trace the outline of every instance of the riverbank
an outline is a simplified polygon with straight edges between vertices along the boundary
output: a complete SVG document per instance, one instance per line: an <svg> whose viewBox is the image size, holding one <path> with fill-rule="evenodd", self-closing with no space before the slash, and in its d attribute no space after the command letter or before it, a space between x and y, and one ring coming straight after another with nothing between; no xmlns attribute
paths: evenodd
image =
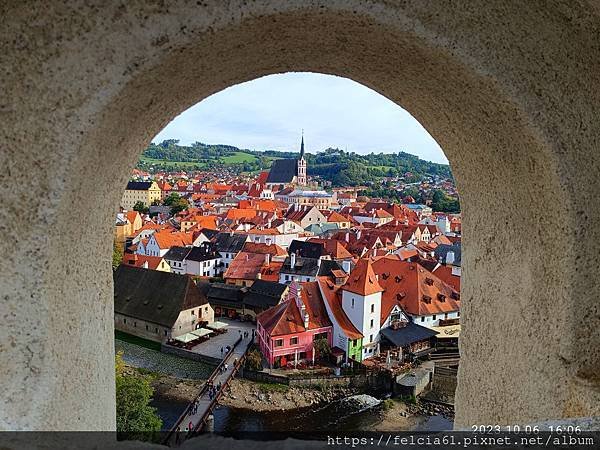
<svg viewBox="0 0 600 450"><path fill-rule="evenodd" d="M221 398L219 404L233 408L244 409L251 409L255 411L282 411L307 407L333 401L355 394L356 390L346 387L319 387L315 386L299 387L273 383L263 383L237 378L230 383L230 387Z"/></svg>
<svg viewBox="0 0 600 450"><path fill-rule="evenodd" d="M242 410L258 412L269 412L286 411L290 413L303 409L318 410L324 406L360 393L355 389L344 387L335 387L323 388L314 386L306 387L292 387L280 384L259 383L243 379L233 379L230 385L230 390L225 393L219 401L220 405L235 410ZM415 404L406 403L399 399L395 398L386 400L379 406L373 408L368 420L359 421L366 427L363 431L392 431L420 429L426 427L432 417L439 417L445 419L442 423L453 420L453 409L444 406L423 402Z"/></svg>

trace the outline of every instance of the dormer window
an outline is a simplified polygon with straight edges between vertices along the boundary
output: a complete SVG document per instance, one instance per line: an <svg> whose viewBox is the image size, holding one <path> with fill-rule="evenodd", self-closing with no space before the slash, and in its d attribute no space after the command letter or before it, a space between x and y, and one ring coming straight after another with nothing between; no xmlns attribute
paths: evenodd
<svg viewBox="0 0 600 450"><path fill-rule="evenodd" d="M431 298L431 297L427 295L423 295L422 299L424 303L429 304L430 304L432 299Z"/></svg>
<svg viewBox="0 0 600 450"><path fill-rule="evenodd" d="M432 281L434 280L428 277L425 279L425 283L430 286L432 286L434 282Z"/></svg>
<svg viewBox="0 0 600 450"><path fill-rule="evenodd" d="M444 294L440 293L438 293L437 297L440 302L445 302L446 296Z"/></svg>

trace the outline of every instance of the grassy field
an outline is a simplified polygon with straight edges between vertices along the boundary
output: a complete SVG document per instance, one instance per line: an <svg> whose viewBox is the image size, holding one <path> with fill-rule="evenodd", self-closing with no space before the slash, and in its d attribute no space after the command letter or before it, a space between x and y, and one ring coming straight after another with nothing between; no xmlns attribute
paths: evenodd
<svg viewBox="0 0 600 450"><path fill-rule="evenodd" d="M148 164L167 164L175 166L184 168L192 166L199 166L197 165L205 166L205 163L195 162L186 162L176 161L164 160L152 158L141 156L139 161Z"/></svg>
<svg viewBox="0 0 600 450"><path fill-rule="evenodd" d="M224 157L222 158L225 163L230 164L242 163L249 162L253 162L257 159L256 156L247 153L241 152L235 152L233 155Z"/></svg>

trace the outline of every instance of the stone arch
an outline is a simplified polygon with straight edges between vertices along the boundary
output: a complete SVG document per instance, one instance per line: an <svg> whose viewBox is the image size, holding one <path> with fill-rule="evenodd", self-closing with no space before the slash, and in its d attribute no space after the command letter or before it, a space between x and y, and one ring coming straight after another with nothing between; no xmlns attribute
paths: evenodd
<svg viewBox="0 0 600 450"><path fill-rule="evenodd" d="M598 282L600 236L598 203L600 163L596 150L600 137L596 124L600 91L598 10L586 1L490 5L482 0L460 5L431 1L408 1L398 5L384 0L219 2L210 0L166 6L160 2L130 2L99 7L75 1L35 8L27 2L3 8L3 17L11 17L2 31L3 90L8 100L0 105L3 146L0 163L7 176L0 179L5 196L0 207L0 228L3 232L1 341L0 366L3 391L1 429L114 429L112 282L110 271L110 238L116 207L131 167L152 136L178 113L211 94L236 83L272 73L295 70L341 75L365 84L409 110L441 144L451 162L464 205L463 329L456 423L509 423L599 414L598 373L600 366Z"/></svg>

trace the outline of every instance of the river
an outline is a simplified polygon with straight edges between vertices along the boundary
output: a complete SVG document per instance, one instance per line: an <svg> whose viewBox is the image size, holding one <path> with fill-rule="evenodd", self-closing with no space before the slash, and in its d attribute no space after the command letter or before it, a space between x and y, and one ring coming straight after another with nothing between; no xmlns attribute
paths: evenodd
<svg viewBox="0 0 600 450"><path fill-rule="evenodd" d="M363 410L349 404L342 399L323 406L314 406L281 412L257 411L220 406L214 410L214 431L221 434L255 432L292 432L296 431L317 433L327 431L345 432L370 431L381 419L379 407ZM116 339L115 344L116 349L123 351L123 360L130 365L183 378L199 380L207 378L213 369L210 365L177 357ZM151 405L157 408L158 413L163 421L163 430L169 430L187 405L187 402L162 395L156 391ZM452 429L452 422L441 415L427 417L416 429L424 431L440 431Z"/></svg>

